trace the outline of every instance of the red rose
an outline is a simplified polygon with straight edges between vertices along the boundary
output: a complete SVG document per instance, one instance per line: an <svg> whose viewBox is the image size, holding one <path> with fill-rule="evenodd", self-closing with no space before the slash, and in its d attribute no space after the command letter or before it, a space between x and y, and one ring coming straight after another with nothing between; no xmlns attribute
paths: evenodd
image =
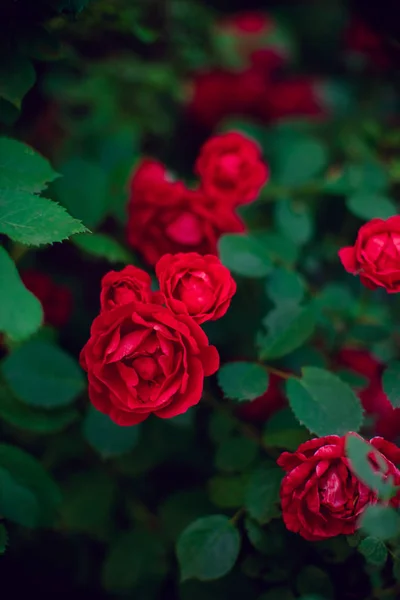
<svg viewBox="0 0 400 600"><path fill-rule="evenodd" d="M209 207L203 193L186 189L181 182L163 182L154 186L150 186L146 194L132 194L129 206L129 216L127 230L127 238L130 245L141 252L147 262L151 265L155 265L158 259L168 253L186 252L195 251L201 254L217 254L217 243L220 236L224 233L244 232L244 224L231 208L222 206Z"/></svg>
<svg viewBox="0 0 400 600"><path fill-rule="evenodd" d="M43 308L45 323L55 327L63 327L68 321L72 311L73 299L71 292L67 287L55 283L47 274L32 270L21 272L21 278L26 288L34 294L41 303Z"/></svg>
<svg viewBox="0 0 400 600"><path fill-rule="evenodd" d="M152 413L162 418L170 418L183 413L199 402L202 394L204 376L213 374L219 367L219 356L215 347L209 345L207 337L198 324L186 315L175 316L170 310L158 304L132 303L119 306L112 310L103 312L92 323L90 339L81 352L80 361L82 366L88 373L90 400L97 409L106 414L119 425L134 425L144 420Z"/></svg>
<svg viewBox="0 0 400 600"><path fill-rule="evenodd" d="M248 11L246 12L237 13L230 17L224 20L219 24L225 29L233 29L238 34L258 34L267 32L274 28L274 23L270 16L264 13L256 11Z"/></svg>
<svg viewBox="0 0 400 600"><path fill-rule="evenodd" d="M322 107L315 88L315 81L307 77L299 77L272 83L271 85L263 96L259 98L259 110L261 115L268 121L274 121L285 118L292 117L317 117L323 115Z"/></svg>
<svg viewBox="0 0 400 600"><path fill-rule="evenodd" d="M284 407L286 403L284 396L281 389L282 378L274 374L270 374L268 387L266 392L261 396L249 402L243 403L238 407L237 414L241 419L252 422L266 421L276 412Z"/></svg>
<svg viewBox="0 0 400 600"><path fill-rule="evenodd" d="M257 196L268 177L268 168L261 159L260 149L257 143L241 134L235 132L231 132L213 137L204 144L197 159L195 169L201 180L201 187L205 195L217 202L239 205L253 201Z"/></svg>
<svg viewBox="0 0 400 600"><path fill-rule="evenodd" d="M354 246L342 248L338 253L345 270L355 275L359 274L362 284L371 289L379 287L384 287L388 293L396 293L400 291L400 216L393 216L386 220L378 219L373 219L360 228Z"/></svg>
<svg viewBox="0 0 400 600"><path fill-rule="evenodd" d="M146 158L141 160L130 181L130 189L131 193L135 193L136 195L141 196L151 193L151 190L156 188L162 184L168 181L167 171L163 164L155 160Z"/></svg>
<svg viewBox="0 0 400 600"><path fill-rule="evenodd" d="M110 310L121 304L126 304L133 301L146 302L150 302L152 296L151 285L151 279L148 273L134 266L129 265L119 272L113 271L108 272L102 279L100 296L101 310Z"/></svg>
<svg viewBox="0 0 400 600"><path fill-rule="evenodd" d="M350 469L348 460L345 454L345 438L334 435L308 441L300 445L295 453L284 452L278 459L278 464L287 472L281 484L281 499L284 523L289 530L296 532L309 541L317 541L343 534L353 534L357 528L357 520L368 504L377 502L376 495L357 479ZM387 465L387 475L393 475L395 485L400 484L400 472L395 465L400 462L400 448L382 438L373 438L370 442L381 454Z"/></svg>
<svg viewBox="0 0 400 600"><path fill-rule="evenodd" d="M188 314L199 324L209 320L215 320L221 318L226 312L232 298L236 291L236 285L229 271L216 256L210 255L202 256L196 253L180 253L175 255L168 254L163 256L156 265L156 274L159 281L161 291L168 307L175 313Z"/></svg>
<svg viewBox="0 0 400 600"><path fill-rule="evenodd" d="M336 361L339 366L343 366L369 379L369 380L381 373L382 369L381 363L370 353L362 349L348 347L340 350L336 358Z"/></svg>

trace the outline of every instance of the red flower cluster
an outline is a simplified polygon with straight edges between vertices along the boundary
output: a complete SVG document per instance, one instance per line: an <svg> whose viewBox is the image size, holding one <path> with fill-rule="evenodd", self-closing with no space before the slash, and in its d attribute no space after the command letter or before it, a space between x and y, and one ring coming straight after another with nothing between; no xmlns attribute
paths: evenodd
<svg viewBox="0 0 400 600"><path fill-rule="evenodd" d="M222 119L232 116L250 116L266 123L287 117L310 117L321 116L323 112L316 88L316 82L309 77L283 76L280 72L288 58L281 48L274 46L269 37L278 31L278 26L271 17L263 13L254 12L241 14L223 21L218 29L222 34L231 36L232 48L246 65L244 69L232 71L225 69L215 69L197 73L192 84L191 98L188 105L188 114L203 126L211 129L215 128Z"/></svg>
<svg viewBox="0 0 400 600"><path fill-rule="evenodd" d="M389 440L393 440L400 436L400 409L394 409L383 389L382 384L382 379L383 365L379 362L370 354L364 350L352 348L344 348L339 353L336 359L339 366L348 368L368 379L367 384L358 391L358 395L367 414L375 419L373 430L376 434Z"/></svg>
<svg viewBox="0 0 400 600"><path fill-rule="evenodd" d="M393 216L386 220L378 219L373 219L360 228L354 246L342 248L339 252L340 260L347 271L355 275L360 275L360 280L367 288L374 289L381 287L385 288L388 293L395 293L400 292L400 216Z"/></svg>
<svg viewBox="0 0 400 600"><path fill-rule="evenodd" d="M225 313L236 290L236 286L229 272L214 256L190 253L166 256L155 266L160 285L160 292L152 292L148 274L133 266L128 266L120 272L110 272L104 276L100 295L101 312L92 324L90 339L82 350L80 360L82 366L88 374L90 399L94 406L120 425L134 425L144 420L152 413L161 418L170 418L185 412L201 400L204 377L215 373L219 365L218 351L209 342L199 323L219 318Z"/></svg>
<svg viewBox="0 0 400 600"><path fill-rule="evenodd" d="M28 270L21 273L21 279L27 289L35 295L42 305L43 309L45 323L57 328L62 327L67 323L71 314L73 303L73 298L71 292L67 287L57 284L47 274L33 270Z"/></svg>
<svg viewBox="0 0 400 600"><path fill-rule="evenodd" d="M180 252L197 252L201 254L217 254L217 243L220 236L225 233L244 232L244 224L234 211L235 206L254 200L268 177L268 169L261 159L259 148L255 142L238 133L229 133L213 137L201 150L195 167L200 178L200 187L195 190L188 189L181 181L171 181L163 165L154 160L143 160L134 174L130 183L130 199L128 209L129 216L127 230L128 243L134 248L140 251L149 264L154 265L164 254Z"/></svg>
<svg viewBox="0 0 400 600"><path fill-rule="evenodd" d="M377 503L376 495L357 479L351 470L345 452L345 438L334 435L308 441L300 445L295 453L284 452L278 459L278 464L287 472L281 484L281 501L284 521L288 529L298 533L307 540L314 541L322 540L342 534L353 534L357 528L357 520L368 504ZM395 486L400 484L400 472L396 465L400 463L400 450L397 446L377 436L370 441L371 445L380 453L387 466L387 476L392 475ZM391 502L397 506L399 502L397 497Z"/></svg>

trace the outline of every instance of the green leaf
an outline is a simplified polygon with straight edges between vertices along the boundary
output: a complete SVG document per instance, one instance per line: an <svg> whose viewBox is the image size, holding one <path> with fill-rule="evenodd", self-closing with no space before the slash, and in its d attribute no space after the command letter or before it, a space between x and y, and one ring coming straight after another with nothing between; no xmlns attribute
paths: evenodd
<svg viewBox="0 0 400 600"><path fill-rule="evenodd" d="M78 247L85 252L95 257L108 260L109 262L129 264L134 262L133 258L129 251L127 250L113 238L105 234L99 233L92 234L88 233L75 236L72 241Z"/></svg>
<svg viewBox="0 0 400 600"><path fill-rule="evenodd" d="M219 370L217 376L218 382L226 397L240 401L246 401L255 399L265 393L268 389L269 377L268 373L264 367L256 363L244 362L233 362L223 365Z"/></svg>
<svg viewBox="0 0 400 600"><path fill-rule="evenodd" d="M19 190L33 193L42 191L48 184L59 176L52 168L48 160L43 157L29 146L16 140L10 138L0 137L0 189Z"/></svg>
<svg viewBox="0 0 400 600"><path fill-rule="evenodd" d="M336 194L341 194L360 193L364 192L368 194L381 192L387 189L389 185L389 180L388 173L384 166L380 163L375 161L369 161L371 162L347 164L339 175L334 177L327 181L325 188L326 191Z"/></svg>
<svg viewBox="0 0 400 600"><path fill-rule="evenodd" d="M12 516L14 521L27 526L37 527L41 526L45 527L50 526L53 522L61 500L60 492L55 484L45 471L40 463L31 456L20 449L3 443L0 447L0 467L1 471L0 498L0 514L5 515L5 506Z"/></svg>
<svg viewBox="0 0 400 600"><path fill-rule="evenodd" d="M224 441L218 446L215 457L215 464L217 469L225 471L243 471L254 461L257 456L258 450L258 446L253 440L239 436L230 438Z"/></svg>
<svg viewBox="0 0 400 600"><path fill-rule="evenodd" d="M79 417L79 413L75 410L70 408L51 411L34 409L20 402L7 388L0 386L0 417L13 426L23 430L30 431L40 434L53 433L63 430Z"/></svg>
<svg viewBox="0 0 400 600"><path fill-rule="evenodd" d="M386 506L378 504L367 506L360 519L359 523L367 535L378 538L385 541L394 538L400 534L400 517L397 511L390 506Z"/></svg>
<svg viewBox="0 0 400 600"><path fill-rule="evenodd" d="M211 416L209 424L209 434L210 438L215 444L219 444L230 437L235 428L235 420L228 414L221 412L214 412Z"/></svg>
<svg viewBox="0 0 400 600"><path fill-rule="evenodd" d="M312 367L305 367L302 371L302 379L290 378L286 384L286 391L290 405L297 419L313 433L322 436L335 434L344 435L350 431L357 432L362 424L363 413L360 401L349 386L343 382L335 375L323 369Z"/></svg>
<svg viewBox="0 0 400 600"><path fill-rule="evenodd" d="M239 532L227 517L222 515L214 515L197 520L187 527L181 535L177 543L177 556L181 572L181 582L194 577L202 581L207 581L220 578L227 574L233 567L238 557L241 542Z"/></svg>
<svg viewBox="0 0 400 600"><path fill-rule="evenodd" d="M262 529L258 523L246 516L245 521L245 526L248 537L251 543L259 552L268 554L270 546L270 542L268 534Z"/></svg>
<svg viewBox="0 0 400 600"><path fill-rule="evenodd" d="M155 577L160 577L166 574L166 565L165 550L157 536L148 531L144 532L139 530L121 534L112 544L103 566L102 577L102 582L105 589L110 592L125 592L130 590L143 580L149 580Z"/></svg>
<svg viewBox="0 0 400 600"><path fill-rule="evenodd" d="M280 358L292 352L306 341L313 335L316 324L316 312L314 306L308 306L302 307L295 305L287 304L283 304L269 313L264 322L268 329L268 335L259 335L260 355L260 360Z"/></svg>
<svg viewBox="0 0 400 600"><path fill-rule="evenodd" d="M3 375L8 384L17 397L30 406L48 409L62 407L72 403L75 399L85 388L85 379L82 371L74 359L60 348L44 341L32 340L21 346L3 360L1 367Z"/></svg>
<svg viewBox="0 0 400 600"><path fill-rule="evenodd" d="M176 492L168 496L159 509L159 516L161 520L163 529L166 533L169 539L174 542L186 527L194 520L208 514L212 514L215 510L206 493L203 489L199 490L193 489Z"/></svg>
<svg viewBox="0 0 400 600"><path fill-rule="evenodd" d="M279 492L283 474L282 470L274 465L266 464L265 467L256 470L251 476L246 490L245 501L245 505L250 516L259 523L263 525L278 515Z"/></svg>
<svg viewBox="0 0 400 600"><path fill-rule="evenodd" d="M359 218L367 221L375 218L386 219L397 214L398 212L396 206L392 200L382 195L376 195L366 192L360 192L349 197L346 204L349 211Z"/></svg>
<svg viewBox="0 0 400 600"><path fill-rule="evenodd" d="M20 109L22 100L31 87L34 85L36 78L35 70L30 60L15 53L7 54L3 52L0 58L0 96Z"/></svg>
<svg viewBox="0 0 400 600"><path fill-rule="evenodd" d="M29 337L39 329L43 320L43 311L42 306L38 299L24 286L14 263L4 249L0 246L0 289L3 290L0 305L0 332L6 333L13 341L21 341Z"/></svg>
<svg viewBox="0 0 400 600"><path fill-rule="evenodd" d="M284 448L290 451L296 451L299 445L309 439L309 433L307 429L299 424L290 409L284 409L275 413L268 419L263 432L263 442L270 447Z"/></svg>
<svg viewBox="0 0 400 600"><path fill-rule="evenodd" d="M292 271L288 271L283 268L276 268L271 274L266 285L266 290L269 297L278 307L283 303L292 304L297 304L301 302L304 296L305 290L305 283L303 278L297 273Z"/></svg>
<svg viewBox="0 0 400 600"><path fill-rule="evenodd" d="M139 438L140 426L138 425L127 427L120 426L115 423L106 415L98 411L91 406L85 418L83 425L83 435L92 448L99 452L103 458L109 458L130 452L139 443Z"/></svg>
<svg viewBox="0 0 400 600"><path fill-rule="evenodd" d="M232 272L245 277L259 278L264 277L269 273L272 267L271 261L269 257L269 253L262 243L254 237L250 235L238 234L228 234L221 237L219 243L219 255L223 264L231 270Z"/></svg>
<svg viewBox="0 0 400 600"><path fill-rule="evenodd" d="M341 313L349 313L352 308L355 304L356 300L350 289L342 284L331 283L325 286L317 297L315 301L318 307L329 311Z"/></svg>
<svg viewBox="0 0 400 600"><path fill-rule="evenodd" d="M78 157L74 157L59 168L63 176L52 185L57 199L74 217L82 221L84 225L90 228L95 228L103 221L107 213L108 206L107 185L107 172L99 165Z"/></svg>
<svg viewBox="0 0 400 600"><path fill-rule="evenodd" d="M369 564L380 567L383 567L386 562L388 554L387 549L385 545L380 539L372 537L367 537L363 540L362 540L358 547L359 550Z"/></svg>
<svg viewBox="0 0 400 600"><path fill-rule="evenodd" d="M22 190L0 189L0 232L5 234L15 241L27 245L39 245L60 242L73 234L86 232L86 228L78 221L70 216L64 209L55 202Z"/></svg>
<svg viewBox="0 0 400 600"><path fill-rule="evenodd" d="M389 400L394 408L400 408L400 361L391 361L385 370L383 374L382 380L383 388Z"/></svg>
<svg viewBox="0 0 400 600"><path fill-rule="evenodd" d="M4 525L0 524L0 555L5 553L8 542L8 536L7 531Z"/></svg>
<svg viewBox="0 0 400 600"><path fill-rule="evenodd" d="M291 188L301 186L311 181L320 174L327 164L328 158L326 147L318 140L297 133L296 135L283 135L276 146L274 159L275 169L272 170L276 183Z"/></svg>
<svg viewBox="0 0 400 600"><path fill-rule="evenodd" d="M314 226L312 216L308 206L304 203L299 201L279 200L275 206L275 219L277 227L284 235L298 245L302 245L310 241L313 235Z"/></svg>
<svg viewBox="0 0 400 600"><path fill-rule="evenodd" d="M238 475L223 475L212 477L208 483L208 488L210 499L214 505L220 508L238 508L242 506L244 501L244 492L248 477L247 474L242 474Z"/></svg>
<svg viewBox="0 0 400 600"><path fill-rule="evenodd" d="M351 468L359 479L368 487L375 492L383 499L388 500L394 495L395 491L393 477L386 477L387 467L386 461L374 447L360 437L355 435L348 435L346 439L346 453L349 459ZM379 468L377 470L370 460L370 455L373 455Z"/></svg>
<svg viewBox="0 0 400 600"><path fill-rule="evenodd" d="M263 247L272 261L289 267L298 261L299 254L299 247L290 240L277 233L273 233L263 230L258 231L254 231L252 235Z"/></svg>

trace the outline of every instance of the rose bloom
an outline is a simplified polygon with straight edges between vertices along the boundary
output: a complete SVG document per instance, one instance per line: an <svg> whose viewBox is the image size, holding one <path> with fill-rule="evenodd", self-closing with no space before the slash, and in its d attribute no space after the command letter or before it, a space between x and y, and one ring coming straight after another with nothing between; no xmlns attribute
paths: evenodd
<svg viewBox="0 0 400 600"><path fill-rule="evenodd" d="M141 269L130 265L118 272L114 271L109 272L102 278L100 298L101 310L109 310L120 304L126 304L133 301L150 302L152 295L150 275Z"/></svg>
<svg viewBox="0 0 400 600"><path fill-rule="evenodd" d="M142 198L154 194L154 190L159 188L169 180L167 170L163 164L155 160L148 158L143 158L140 162L133 175L130 181L130 192Z"/></svg>
<svg viewBox="0 0 400 600"><path fill-rule="evenodd" d="M197 253L179 253L174 255L168 254L163 256L156 265L156 274L159 281L160 290L168 307L176 314L187 314L200 324L206 321L219 319L225 314L236 291L236 284L229 271L215 255L202 256Z"/></svg>
<svg viewBox="0 0 400 600"><path fill-rule="evenodd" d="M374 289L381 287L385 288L388 293L396 293L400 291L400 216L393 216L386 220L378 219L373 219L360 228L354 246L344 247L338 253L345 270L355 275L360 275L360 280L367 288Z"/></svg>
<svg viewBox="0 0 400 600"><path fill-rule="evenodd" d="M316 81L308 77L304 76L273 82L258 100L258 110L262 118L267 121L271 122L290 117L322 117L324 113L321 102L318 96L316 88Z"/></svg>
<svg viewBox="0 0 400 600"><path fill-rule="evenodd" d="M308 441L300 445L295 453L284 452L276 462L287 472L281 484L281 498L283 517L286 527L309 541L319 541L342 534L352 535L357 528L357 521L367 505L377 501L376 495L357 479L350 469L348 460L345 454L345 438L334 435ZM387 465L387 475L392 475L396 486L400 483L400 473L396 465L400 462L400 448L382 438L375 437L370 442L381 454ZM398 504L396 499L391 503Z"/></svg>
<svg viewBox="0 0 400 600"><path fill-rule="evenodd" d="M218 202L236 205L243 204L253 201L258 195L262 187L268 179L268 168L262 160L259 144L239 133L232 132L214 136L205 143L201 149L195 167L196 172L201 180L201 188L206 196Z"/></svg>
<svg viewBox="0 0 400 600"><path fill-rule="evenodd" d="M72 311L73 303L73 299L71 291L67 287L55 283L49 275L35 270L28 270L21 273L21 279L27 289L34 294L41 303L43 308L45 323L57 328L62 327L68 322Z"/></svg>
<svg viewBox="0 0 400 600"><path fill-rule="evenodd" d="M277 411L285 407L286 403L284 395L281 389L282 378L274 374L270 374L268 387L266 392L261 396L249 402L241 403L237 410L237 414L240 419L251 422L265 422Z"/></svg>
<svg viewBox="0 0 400 600"><path fill-rule="evenodd" d="M81 365L88 374L90 400L98 411L106 414L119 425L134 425L143 421L152 413L161 418L170 418L185 412L199 402L202 394L204 377L216 372L219 365L219 356L215 347L209 345L207 337L198 324L186 315L175 316L170 310L157 304L132 302L101 313L92 323L90 339L82 350L80 357Z"/></svg>
<svg viewBox="0 0 400 600"><path fill-rule="evenodd" d="M244 224L231 207L219 206L210 207L203 193L187 189L182 183L162 181L150 186L146 193L140 194L133 193L130 198L127 231L127 239L129 244L140 252L148 264L155 265L159 258L168 253L187 252L195 251L201 254L217 254L217 243L221 235L225 233L237 233L245 231Z"/></svg>
<svg viewBox="0 0 400 600"><path fill-rule="evenodd" d="M382 387L382 374L384 367L373 355L362 349L350 348L341 349L336 358L337 365L345 367L367 378L367 382L357 392L366 413L374 418L374 422L373 429L376 434L389 440L393 440L400 436L400 409L394 409Z"/></svg>

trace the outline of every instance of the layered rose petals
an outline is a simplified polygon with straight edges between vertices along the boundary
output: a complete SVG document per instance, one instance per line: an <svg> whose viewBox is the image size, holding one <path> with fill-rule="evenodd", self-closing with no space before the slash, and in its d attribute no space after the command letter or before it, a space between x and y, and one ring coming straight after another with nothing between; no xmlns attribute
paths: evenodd
<svg viewBox="0 0 400 600"><path fill-rule="evenodd" d="M212 137L202 148L195 167L201 181L201 187L207 197L219 202L234 206L254 201L268 178L268 169L266 165L261 159L260 149L257 143L239 133L231 132Z"/></svg>
<svg viewBox="0 0 400 600"><path fill-rule="evenodd" d="M127 304L133 301L146 302L150 302L152 297L151 284L151 279L148 273L132 265L129 265L119 272L113 271L108 272L103 278L101 284L100 302L102 311L106 310L110 310L121 304Z"/></svg>
<svg viewBox="0 0 400 600"><path fill-rule="evenodd" d="M156 265L156 274L158 278L161 292L167 306L174 312L178 314L188 314L200 324L208 320L215 320L220 318L225 314L236 291L236 285L229 271L216 256L210 255L202 256L196 253L180 253L175 255L168 254L163 256Z"/></svg>
<svg viewBox="0 0 400 600"><path fill-rule="evenodd" d="M367 505L377 501L376 495L357 479L350 469L345 453L345 438L333 435L310 440L300 445L295 453L284 452L278 459L278 463L286 472L281 487L281 498L283 518L288 529L297 533L309 541L322 540L342 534L348 535L354 533L357 527L357 521ZM400 460L400 450L393 444L381 438L373 438L370 443L380 452L387 465L387 476L392 475L395 484L400 484L400 473L396 465ZM394 499L393 504L398 505L398 500Z"/></svg>
<svg viewBox="0 0 400 600"><path fill-rule="evenodd" d="M340 260L347 271L355 275L359 275L362 284L371 289L382 287L389 293L396 293L400 291L400 216L393 216L386 220L378 219L373 219L361 227L354 246L342 248L339 252Z"/></svg>
<svg viewBox="0 0 400 600"><path fill-rule="evenodd" d="M92 323L91 336L80 355L81 366L88 372L90 400L99 411L109 415L111 419L120 425L134 425L144 420L152 413L162 418L170 418L180 414L199 402L202 393L204 376L212 375L219 367L219 356L215 347L209 345L207 337L198 325L188 316L180 314L179 319L168 309L159 305L132 302L101 313Z"/></svg>

